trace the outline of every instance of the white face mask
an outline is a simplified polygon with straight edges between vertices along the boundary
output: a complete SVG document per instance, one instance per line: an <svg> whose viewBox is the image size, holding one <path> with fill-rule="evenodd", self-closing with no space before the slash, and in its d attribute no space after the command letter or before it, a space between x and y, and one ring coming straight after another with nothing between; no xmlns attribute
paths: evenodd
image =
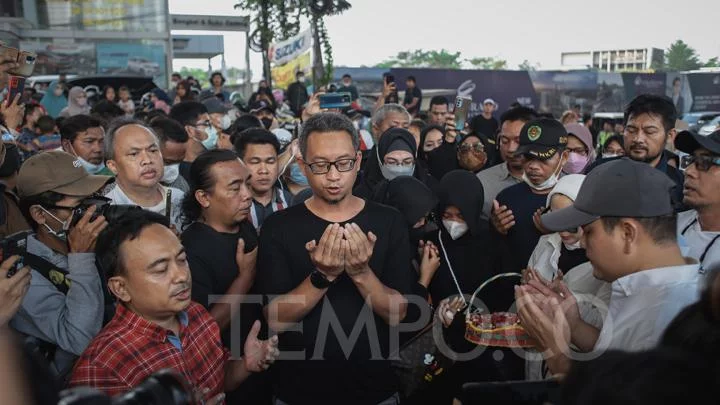
<svg viewBox="0 0 720 405"><path fill-rule="evenodd" d="M383 177L390 181L400 176L412 176L414 172L415 166L414 164L409 166L397 165L392 165L384 164L380 166Z"/></svg>
<svg viewBox="0 0 720 405"><path fill-rule="evenodd" d="M614 158L620 156L619 154L607 153L603 153L602 156L603 160L604 159Z"/></svg>
<svg viewBox="0 0 720 405"><path fill-rule="evenodd" d="M567 250L571 251L576 250L581 248L581 246L580 241L578 241L572 244L566 244L564 241L563 244Z"/></svg>
<svg viewBox="0 0 720 405"><path fill-rule="evenodd" d="M452 220L443 219L442 221L443 225L450 235L453 240L457 240L458 239L468 232L469 228L467 224L465 223Z"/></svg>
<svg viewBox="0 0 720 405"><path fill-rule="evenodd" d="M525 183L533 189L538 191L542 191L550 189L554 187L557 183L559 179L560 172L563 165L563 161L561 158L557 166L551 176L540 184L538 185L533 184L527 176L525 172L523 172L522 178Z"/></svg>
<svg viewBox="0 0 720 405"><path fill-rule="evenodd" d="M221 120L221 126L222 130L226 130L232 125L232 121L231 117L227 114L223 116Z"/></svg>
<svg viewBox="0 0 720 405"><path fill-rule="evenodd" d="M47 230L49 234L50 234L63 241L67 241L67 238L69 229L70 221L72 217L67 219L66 221L62 221L50 212L43 207L39 207L54 219L62 224L60 231L55 231L46 223L43 224Z"/></svg>
<svg viewBox="0 0 720 405"><path fill-rule="evenodd" d="M99 164L94 164L83 159L79 157L76 158L79 160L83 167L89 174L94 175L98 173L104 169L106 165L102 162Z"/></svg>
<svg viewBox="0 0 720 405"><path fill-rule="evenodd" d="M164 168L163 176L161 182L168 185L174 182L179 176L179 163L175 163L177 164L173 164L165 165Z"/></svg>

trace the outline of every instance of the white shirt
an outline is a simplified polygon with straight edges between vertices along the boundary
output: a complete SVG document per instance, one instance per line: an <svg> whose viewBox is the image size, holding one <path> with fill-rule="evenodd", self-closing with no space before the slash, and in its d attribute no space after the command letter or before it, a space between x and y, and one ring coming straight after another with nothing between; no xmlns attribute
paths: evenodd
<svg viewBox="0 0 720 405"><path fill-rule="evenodd" d="M117 184L104 196L112 200L112 204L118 205L123 204L137 205L149 211L163 215L167 215L166 208L166 204L167 190L171 190L171 206L170 219L171 225L175 226L178 232L181 231L182 221L182 211L181 206L184 196L184 192L175 188L170 188L160 185L157 187L161 187L162 199L160 203L154 206L146 207L133 201L124 193L119 184Z"/></svg>
<svg viewBox="0 0 720 405"><path fill-rule="evenodd" d="M699 221L697 211L692 210L678 213L677 230L678 240L683 256L689 257L698 261L705 273L716 266L720 265L720 232L708 232L702 231ZM705 252L705 256L702 261L700 260Z"/></svg>
<svg viewBox="0 0 720 405"><path fill-rule="evenodd" d="M700 295L700 282L699 263L680 266L666 267L641 271L620 278L613 282L608 313L593 351L604 351L610 349L619 349L629 351L639 351L654 347L669 323L682 309L698 300Z"/></svg>

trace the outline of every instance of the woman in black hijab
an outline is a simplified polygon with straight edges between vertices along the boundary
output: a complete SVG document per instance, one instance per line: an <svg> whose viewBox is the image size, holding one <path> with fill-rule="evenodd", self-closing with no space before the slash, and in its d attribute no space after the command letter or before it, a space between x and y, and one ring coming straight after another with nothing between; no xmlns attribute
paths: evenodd
<svg viewBox="0 0 720 405"><path fill-rule="evenodd" d="M455 170L446 174L439 183L439 203L436 210L437 217L441 219L440 229L434 236L433 243L440 248L441 264L430 284L429 291L433 302L438 303L447 297L459 294L472 294L482 283L493 275L488 245L488 222L480 218L485 197L482 184L474 174L466 170Z"/></svg>
<svg viewBox="0 0 720 405"><path fill-rule="evenodd" d="M367 163L360 182L354 189L353 194L359 197L377 201L381 200L388 182L399 176L413 176L432 190L436 190L437 184L428 173L417 166L416 161L417 147L414 137L408 130L401 128L390 128L381 135L378 146L375 150L375 156L368 156Z"/></svg>

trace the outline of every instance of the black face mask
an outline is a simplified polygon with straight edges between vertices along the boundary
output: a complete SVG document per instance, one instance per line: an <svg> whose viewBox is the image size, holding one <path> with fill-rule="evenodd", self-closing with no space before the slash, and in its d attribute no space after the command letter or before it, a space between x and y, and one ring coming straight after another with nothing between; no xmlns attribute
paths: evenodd
<svg viewBox="0 0 720 405"><path fill-rule="evenodd" d="M261 121L265 129L269 129L271 126L273 122L273 120L274 119L270 118L265 117L267 118L262 118Z"/></svg>

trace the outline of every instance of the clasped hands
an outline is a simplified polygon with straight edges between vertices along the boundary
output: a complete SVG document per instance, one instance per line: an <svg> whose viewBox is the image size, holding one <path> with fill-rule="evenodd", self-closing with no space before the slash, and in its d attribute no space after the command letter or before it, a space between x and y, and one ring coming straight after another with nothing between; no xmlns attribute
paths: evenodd
<svg viewBox="0 0 720 405"><path fill-rule="evenodd" d="M307 242L305 246L316 269L323 273L331 282L345 271L352 279L369 271L369 261L372 256L377 237L372 232L364 233L356 223L349 223L342 226L336 223L328 226L318 242L314 240Z"/></svg>

